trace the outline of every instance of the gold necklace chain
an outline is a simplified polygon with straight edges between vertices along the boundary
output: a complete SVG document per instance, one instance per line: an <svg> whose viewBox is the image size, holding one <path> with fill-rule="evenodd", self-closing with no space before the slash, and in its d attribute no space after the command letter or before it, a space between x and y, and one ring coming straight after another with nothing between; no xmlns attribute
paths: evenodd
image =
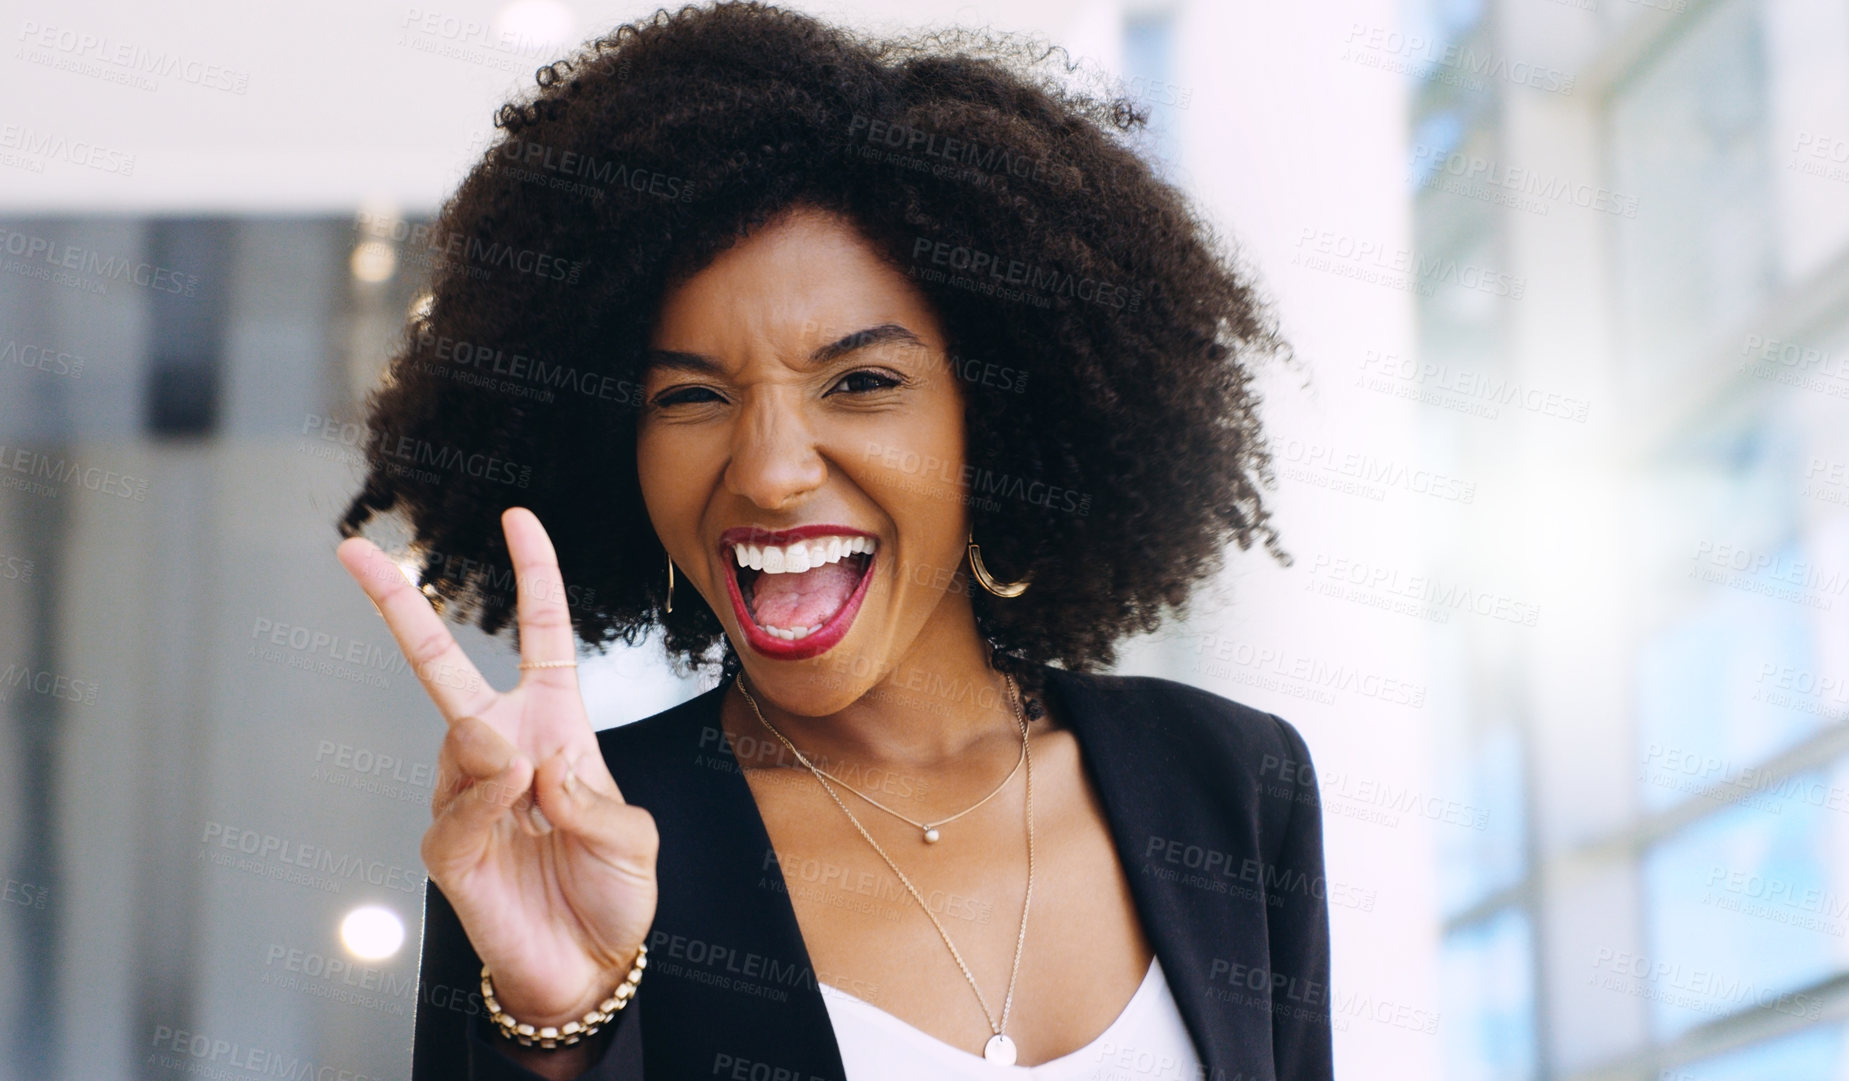
<svg viewBox="0 0 1849 1081"><path fill-rule="evenodd" d="M984 1058L1006 1064L1013 1064L1015 1055L1012 1041L1004 1032L1011 1008L1025 934L1033 881L1033 831L1031 801L1031 754L1027 750L1028 728L1012 676L1006 676L1011 699L1023 737L1023 759L1026 764L1026 811L1028 846L1028 868L1026 892L1010 978L1000 1021L996 1020L980 988L945 929L917 889L849 810L818 770L765 717L755 699L746 688L741 671L735 682L760 721L811 771L861 835L876 851L924 910L950 951L976 995L993 1034L984 1051Z"/></svg>
<svg viewBox="0 0 1849 1081"><path fill-rule="evenodd" d="M922 831L922 838L925 843L934 844L941 838L938 827L956 820L985 804L1010 783L1015 775L1020 772L1027 756L1027 740L1023 740L1022 750L1013 769L994 789L975 803L956 814L928 823L914 820L874 799L833 774L813 764L773 727L771 731L788 747L798 760L814 772L839 784L865 801Z"/></svg>

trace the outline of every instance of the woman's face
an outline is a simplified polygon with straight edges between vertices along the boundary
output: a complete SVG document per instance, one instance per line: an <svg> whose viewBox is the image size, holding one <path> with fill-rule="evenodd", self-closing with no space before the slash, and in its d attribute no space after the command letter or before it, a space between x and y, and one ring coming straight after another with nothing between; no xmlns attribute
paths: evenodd
<svg viewBox="0 0 1849 1081"><path fill-rule="evenodd" d="M753 681L794 711L817 716L845 707L901 663L973 637L973 618L960 565L965 548L963 403L935 312L906 276L887 265L846 219L801 207L750 234L665 296L650 342L637 452L641 489L651 521L677 567L677 597L695 588L718 615Z"/></svg>

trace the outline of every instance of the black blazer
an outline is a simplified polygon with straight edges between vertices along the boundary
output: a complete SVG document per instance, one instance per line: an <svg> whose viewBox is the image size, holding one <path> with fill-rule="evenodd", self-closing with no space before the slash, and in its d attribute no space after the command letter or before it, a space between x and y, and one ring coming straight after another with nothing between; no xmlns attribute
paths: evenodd
<svg viewBox="0 0 1849 1081"><path fill-rule="evenodd" d="M1103 807L1141 920L1204 1066L1204 1081L1327 1081L1333 1077L1328 916L1319 806L1308 749L1295 727L1274 715L1166 678L1071 673L1048 667L1047 692L1072 729ZM584 1081L738 1078L754 1081L843 1081L845 1075L830 1020L789 900L755 801L719 726L722 685L660 714L598 733L603 754L626 799L651 811L659 827L659 903L649 942L649 967L631 1004L617 1015L606 1052ZM479 960L442 892L427 884L412 1081L534 1081L539 1077L503 1056L481 1006Z"/></svg>

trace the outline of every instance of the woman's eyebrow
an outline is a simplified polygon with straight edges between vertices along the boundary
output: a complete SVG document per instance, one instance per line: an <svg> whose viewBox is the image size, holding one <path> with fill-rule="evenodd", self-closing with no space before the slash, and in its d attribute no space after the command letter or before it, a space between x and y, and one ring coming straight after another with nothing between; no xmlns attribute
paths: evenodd
<svg viewBox="0 0 1849 1081"><path fill-rule="evenodd" d="M811 366L819 366L861 349L889 342L901 342L923 348L925 344L918 336L904 326L894 323L885 323L857 331L815 349L807 360ZM687 370L716 375L724 370L719 360L704 354L653 348L644 351L645 368L663 367Z"/></svg>
<svg viewBox="0 0 1849 1081"><path fill-rule="evenodd" d="M894 323L886 323L860 330L813 351L810 358L811 365L818 366L860 349L895 341L922 347L926 344L909 329Z"/></svg>

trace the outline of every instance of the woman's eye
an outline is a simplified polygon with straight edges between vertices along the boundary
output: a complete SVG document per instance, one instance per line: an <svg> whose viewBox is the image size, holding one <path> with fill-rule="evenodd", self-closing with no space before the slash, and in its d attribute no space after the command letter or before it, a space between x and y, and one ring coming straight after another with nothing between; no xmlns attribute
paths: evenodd
<svg viewBox="0 0 1849 1081"><path fill-rule="evenodd" d="M900 385L900 380L884 372L868 369L863 369L847 373L835 385L834 389L846 390L850 393L862 393L894 387Z"/></svg>
<svg viewBox="0 0 1849 1081"><path fill-rule="evenodd" d="M705 387L682 387L663 392L653 399L655 406L662 407L685 404L694 404L707 401L721 400L716 393Z"/></svg>

